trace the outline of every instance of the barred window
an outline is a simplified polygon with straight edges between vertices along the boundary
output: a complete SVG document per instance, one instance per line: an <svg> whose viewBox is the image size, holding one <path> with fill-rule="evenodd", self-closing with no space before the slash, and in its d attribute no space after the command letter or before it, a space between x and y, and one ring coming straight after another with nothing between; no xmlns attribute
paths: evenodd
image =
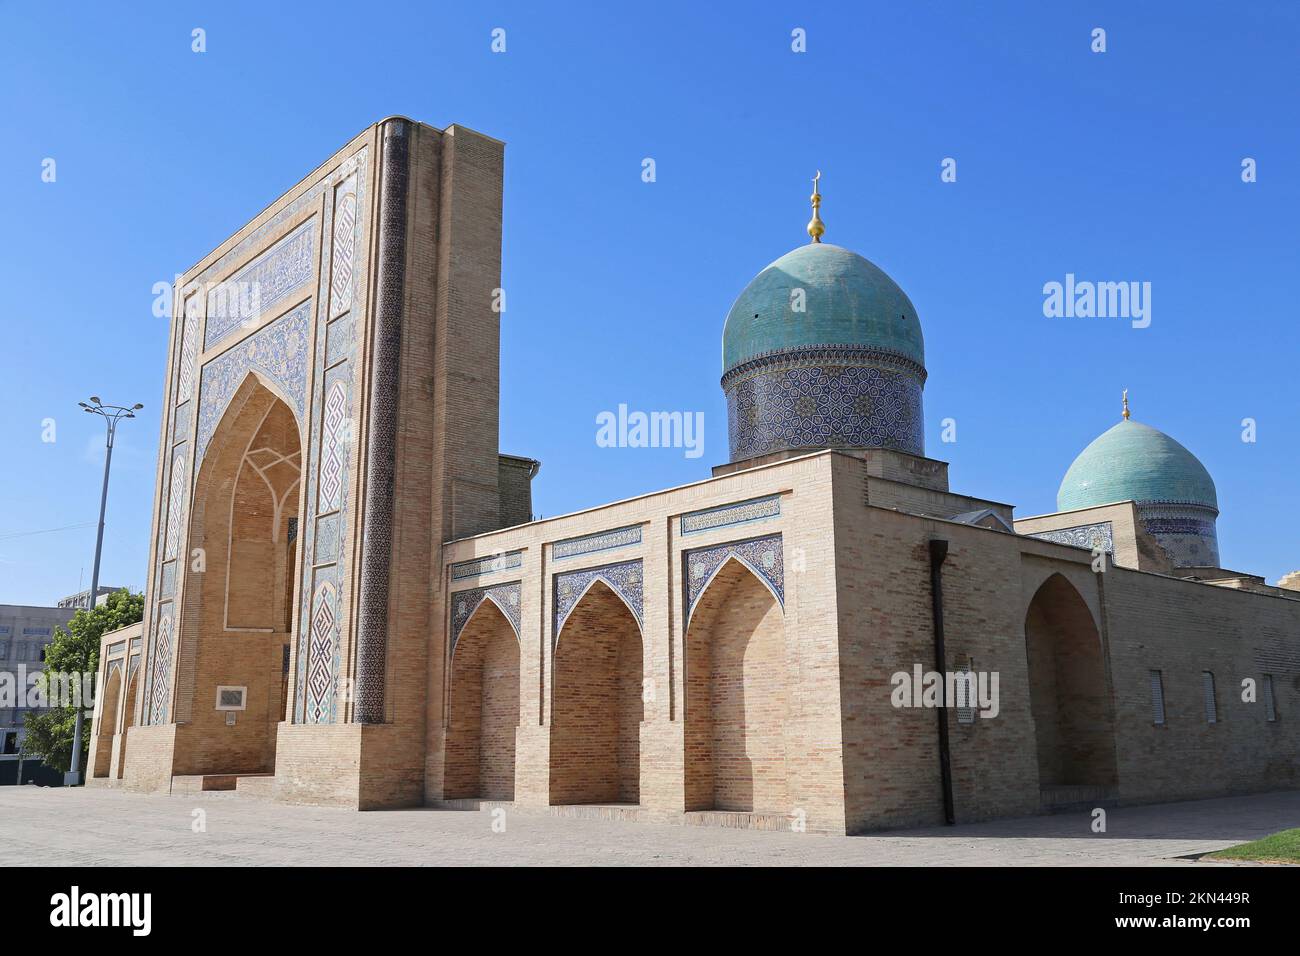
<svg viewBox="0 0 1300 956"><path fill-rule="evenodd" d="M1263 700L1265 707L1266 721L1273 722L1277 720L1274 692L1273 675L1269 674L1263 675L1262 688Z"/></svg>
<svg viewBox="0 0 1300 956"><path fill-rule="evenodd" d="M1153 668L1149 673L1152 715L1153 723L1157 725L1164 725L1166 721L1164 696L1161 671Z"/></svg>
<svg viewBox="0 0 1300 956"><path fill-rule="evenodd" d="M964 724L969 725L974 723L976 702L974 666L973 659L968 658L965 664L959 668L955 675L954 688L956 700L956 715L958 724Z"/></svg>
<svg viewBox="0 0 1300 956"><path fill-rule="evenodd" d="M1209 671L1202 671L1205 715L1206 722L1212 724L1217 723L1217 711L1215 695L1215 686L1213 673Z"/></svg>

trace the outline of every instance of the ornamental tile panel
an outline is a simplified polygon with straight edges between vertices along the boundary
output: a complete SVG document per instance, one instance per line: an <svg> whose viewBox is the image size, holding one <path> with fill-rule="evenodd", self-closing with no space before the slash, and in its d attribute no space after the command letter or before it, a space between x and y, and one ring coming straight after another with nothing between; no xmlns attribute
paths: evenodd
<svg viewBox="0 0 1300 956"><path fill-rule="evenodd" d="M181 355L179 361L177 392L174 404L182 404L192 398L195 379L199 328L202 320L199 314L201 301L197 295L191 295L185 302L183 318Z"/></svg>
<svg viewBox="0 0 1300 956"><path fill-rule="evenodd" d="M771 535L684 552L686 617L688 624L697 601L717 573L728 559L735 558L747 566L769 587L780 604L784 606L783 536L779 533Z"/></svg>
<svg viewBox="0 0 1300 956"><path fill-rule="evenodd" d="M554 647L565 622L594 581L600 580L624 600L631 610L639 626L643 623L644 594L643 573L643 561L636 560L554 575L554 623L552 635L552 646Z"/></svg>
<svg viewBox="0 0 1300 956"><path fill-rule="evenodd" d="M642 540L642 526L639 524L554 542L551 547L552 560L558 560L640 544Z"/></svg>
<svg viewBox="0 0 1300 956"><path fill-rule="evenodd" d="M523 562L522 550L496 554L453 564L451 571L451 577L453 581L461 580L503 570L508 570L521 567Z"/></svg>
<svg viewBox="0 0 1300 956"><path fill-rule="evenodd" d="M299 290L307 286L313 277L316 254L316 221L311 217L226 280L213 286L207 293L207 323L204 340L205 350L211 348L229 336L246 323L252 322Z"/></svg>
<svg viewBox="0 0 1300 956"><path fill-rule="evenodd" d="M305 410L305 391L311 310L310 299L205 365L201 369L197 446L197 460L201 461L212 436L231 399L250 371L256 370L273 382L288 397L301 423Z"/></svg>
<svg viewBox="0 0 1300 956"><path fill-rule="evenodd" d="M490 600L501 610L511 625L518 640L521 624L521 582L517 581L452 593L451 598L452 613L450 650L453 654L460 634L484 600Z"/></svg>
<svg viewBox="0 0 1300 956"><path fill-rule="evenodd" d="M1114 553L1112 523L1108 521L1034 533L1027 536L1056 543L1091 549L1099 545L1104 552Z"/></svg>
<svg viewBox="0 0 1300 956"><path fill-rule="evenodd" d="M170 673L173 650L173 606L169 603L161 606L159 612L160 620L152 656L153 661L148 710L148 724L154 725L167 723L170 685Z"/></svg>
<svg viewBox="0 0 1300 956"><path fill-rule="evenodd" d="M313 598L312 613L309 624L309 650L306 719L307 723L333 723L337 697L337 674L334 664L338 627L337 591L328 579L318 587Z"/></svg>
<svg viewBox="0 0 1300 956"><path fill-rule="evenodd" d="M681 533L684 535L707 531L722 527L762 520L779 516L781 512L780 495L775 494L758 498L689 513L681 517Z"/></svg>
<svg viewBox="0 0 1300 956"><path fill-rule="evenodd" d="M323 517L317 507L320 477L326 400L340 384L350 406L356 395L355 362L348 361L355 349L352 311L329 323L329 308L318 309L315 353L312 359L317 369L329 369L323 375L317 374L310 399L312 427L305 458L304 479L306 486L301 548L316 561L304 561L298 601L300 620L311 622L316 589L327 580L334 587L337 621L329 670L335 690L330 708L323 715L317 708L316 715L335 723L343 716L342 663L347 633L343 616L350 576L349 553L340 544L349 520L350 441L344 441L341 450L341 471L337 475L337 493L329 489L330 502L337 500L337 510ZM323 261L317 280L316 302L330 302L332 291L334 239L336 235L333 219L340 184L351 181L356 195L355 256L364 248L368 148L362 148L309 193L313 204L323 195L335 198L325 204L322 234L331 238L321 251ZM298 632L293 713L294 722L307 721L308 685L308 664L312 659L310 626L302 626ZM352 299L360 294L360 282L354 277Z"/></svg>

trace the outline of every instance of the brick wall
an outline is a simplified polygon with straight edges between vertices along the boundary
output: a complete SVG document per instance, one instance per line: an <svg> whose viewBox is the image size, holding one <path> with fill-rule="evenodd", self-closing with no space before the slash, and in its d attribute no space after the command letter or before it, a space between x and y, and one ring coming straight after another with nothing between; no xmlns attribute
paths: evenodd
<svg viewBox="0 0 1300 956"><path fill-rule="evenodd" d="M748 568L732 560L719 571L695 609L686 638L686 678L685 779L687 808L789 813L790 807L785 729L789 711L788 686L790 682L782 610L771 593Z"/></svg>
<svg viewBox="0 0 1300 956"><path fill-rule="evenodd" d="M637 621L620 598L599 580L569 616L561 633L555 657L554 711L551 740L551 802L558 804L585 803L639 803L643 670L642 640Z"/></svg>
<svg viewBox="0 0 1300 956"><path fill-rule="evenodd" d="M484 601L460 634L452 660L448 727L446 743L446 774L445 791L447 799L474 798L493 800L514 799L516 735L520 719L519 643L511 625L491 601Z"/></svg>

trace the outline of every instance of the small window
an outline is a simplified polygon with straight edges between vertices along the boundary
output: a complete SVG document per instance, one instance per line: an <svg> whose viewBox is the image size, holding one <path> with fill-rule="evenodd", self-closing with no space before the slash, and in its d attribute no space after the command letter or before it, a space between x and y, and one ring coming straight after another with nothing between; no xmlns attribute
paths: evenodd
<svg viewBox="0 0 1300 956"><path fill-rule="evenodd" d="M1151 669L1149 673L1152 714L1153 724L1160 725L1165 725L1165 707L1161 670Z"/></svg>
<svg viewBox="0 0 1300 956"><path fill-rule="evenodd" d="M1206 722L1212 724L1217 723L1217 710L1215 696L1215 686L1213 673L1209 671L1202 671L1203 691Z"/></svg>
<svg viewBox="0 0 1300 956"><path fill-rule="evenodd" d="M1273 679L1273 675L1269 674L1264 674L1262 681L1262 692L1266 718L1267 722L1273 722L1277 720L1274 691Z"/></svg>
<svg viewBox="0 0 1300 956"><path fill-rule="evenodd" d="M237 711L245 709L247 688L242 686L219 686L217 690L216 703L216 711Z"/></svg>
<svg viewBox="0 0 1300 956"><path fill-rule="evenodd" d="M956 715L958 724L969 725L974 723L976 702L974 666L973 659L968 659L966 663L956 672L954 683L954 687L956 706Z"/></svg>
<svg viewBox="0 0 1300 956"><path fill-rule="evenodd" d="M0 660L6 660L8 657L8 643L0 643Z"/></svg>

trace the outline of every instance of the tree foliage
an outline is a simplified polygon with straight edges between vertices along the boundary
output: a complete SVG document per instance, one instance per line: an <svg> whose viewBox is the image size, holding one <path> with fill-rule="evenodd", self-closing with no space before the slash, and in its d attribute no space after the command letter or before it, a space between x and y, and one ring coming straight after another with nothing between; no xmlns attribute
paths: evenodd
<svg viewBox="0 0 1300 956"><path fill-rule="evenodd" d="M142 621L145 597L123 589L107 596L105 602L89 610L78 609L66 627L57 627L52 643L46 649L44 672L38 679L48 689L48 673L74 675L97 673L101 639L103 634ZM76 708L69 705L28 712L25 719L26 737L23 751L41 755L46 765L64 772L70 769L75 723ZM86 718L83 722L82 745L83 762L87 754L92 721Z"/></svg>

